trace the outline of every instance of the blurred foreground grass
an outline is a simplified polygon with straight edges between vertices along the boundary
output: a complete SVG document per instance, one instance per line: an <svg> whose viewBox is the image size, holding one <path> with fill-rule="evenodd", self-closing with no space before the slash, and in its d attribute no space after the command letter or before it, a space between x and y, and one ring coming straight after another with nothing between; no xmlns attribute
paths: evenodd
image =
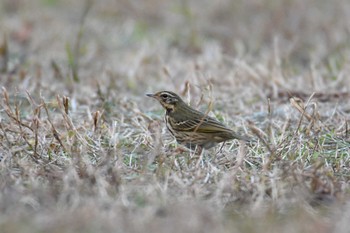
<svg viewBox="0 0 350 233"><path fill-rule="evenodd" d="M42 1L6 0L0 3L0 83L2 87L0 115L0 232L287 232L348 232L350 212L349 201L349 121L350 117L349 40L350 3L346 0L324 1L272 1L169 1L147 0L141 2L123 1L70 1L66 0ZM213 100L213 115L236 130L244 132L259 140L252 146L241 145L236 141L228 142L220 152L218 148L205 152L203 160L199 162L190 151L177 151L177 145L164 128L162 112L158 104L145 97L146 93L165 89L177 92L193 106L204 112Z"/></svg>

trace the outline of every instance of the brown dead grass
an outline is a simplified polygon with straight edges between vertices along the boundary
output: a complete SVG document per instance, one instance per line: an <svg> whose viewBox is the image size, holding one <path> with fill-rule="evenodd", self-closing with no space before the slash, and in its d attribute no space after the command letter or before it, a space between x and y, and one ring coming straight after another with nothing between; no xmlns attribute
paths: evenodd
<svg viewBox="0 0 350 233"><path fill-rule="evenodd" d="M0 232L319 232L347 232L349 213L349 112L349 27L350 4L347 0L323 1L228 1L164 1L148 0L139 2L121 1L75 1L61 0L31 2L10 0L1 2L0 29L3 35L0 41L1 98L0 119ZM211 114L234 129L258 139L251 145L242 145L236 141L228 142L220 152L217 148L205 152L203 159L198 161L190 151L178 151L175 141L164 129L162 108L144 94L163 89L172 90L180 94L193 106L203 111L213 106Z"/></svg>

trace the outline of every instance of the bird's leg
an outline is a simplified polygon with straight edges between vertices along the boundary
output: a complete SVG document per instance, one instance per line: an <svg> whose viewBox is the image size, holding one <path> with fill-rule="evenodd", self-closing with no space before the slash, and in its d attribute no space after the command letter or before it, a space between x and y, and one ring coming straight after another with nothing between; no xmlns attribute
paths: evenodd
<svg viewBox="0 0 350 233"><path fill-rule="evenodd" d="M190 154L191 156L191 157L189 161L190 163L194 161L196 161L196 164L198 164L198 161L202 160L203 149L202 147L197 145L193 151L193 155L191 150Z"/></svg>
<svg viewBox="0 0 350 233"><path fill-rule="evenodd" d="M214 157L215 161L221 160L219 159L223 156L226 156L224 155L222 150L225 145L226 141L224 141L217 152L216 152ZM221 154L221 157L218 157L219 154Z"/></svg>
<svg viewBox="0 0 350 233"><path fill-rule="evenodd" d="M190 157L192 158L196 158L200 156L202 152L202 150L203 150L201 146L196 145L194 148L195 149L190 149Z"/></svg>
<svg viewBox="0 0 350 233"><path fill-rule="evenodd" d="M220 153L222 153L222 150L226 142L227 141L224 141L221 146L217 153L215 154L218 155Z"/></svg>
<svg viewBox="0 0 350 233"><path fill-rule="evenodd" d="M198 146L197 145L198 149L198 156L199 156L197 161L196 164L197 169L199 166L203 161L203 157L204 151L202 147Z"/></svg>
<svg viewBox="0 0 350 233"><path fill-rule="evenodd" d="M196 154L200 156L202 154L203 150L204 149L200 146L196 146L195 153Z"/></svg>

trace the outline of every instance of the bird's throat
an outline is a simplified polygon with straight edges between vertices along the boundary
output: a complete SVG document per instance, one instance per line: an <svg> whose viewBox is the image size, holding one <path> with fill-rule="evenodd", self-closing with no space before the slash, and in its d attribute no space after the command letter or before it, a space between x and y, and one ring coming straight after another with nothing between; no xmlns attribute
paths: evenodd
<svg viewBox="0 0 350 233"><path fill-rule="evenodd" d="M173 112L174 110L174 106L168 106L166 107L165 107L167 114L169 114Z"/></svg>
<svg viewBox="0 0 350 233"><path fill-rule="evenodd" d="M175 106L171 104L163 104L163 106L165 109L167 113L168 114L173 113L175 109Z"/></svg>

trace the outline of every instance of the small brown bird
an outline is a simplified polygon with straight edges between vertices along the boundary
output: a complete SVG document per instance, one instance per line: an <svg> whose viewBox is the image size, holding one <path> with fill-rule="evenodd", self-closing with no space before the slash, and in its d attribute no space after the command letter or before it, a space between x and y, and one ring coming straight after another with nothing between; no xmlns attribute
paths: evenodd
<svg viewBox="0 0 350 233"><path fill-rule="evenodd" d="M147 94L147 96L157 99L166 110L165 119L167 128L176 139L178 143L186 146L187 148L194 149L198 146L201 148L208 149L218 144L219 143L234 139L249 141L249 139L236 133L217 120L190 107L175 93L168 91L161 91L154 94Z"/></svg>

